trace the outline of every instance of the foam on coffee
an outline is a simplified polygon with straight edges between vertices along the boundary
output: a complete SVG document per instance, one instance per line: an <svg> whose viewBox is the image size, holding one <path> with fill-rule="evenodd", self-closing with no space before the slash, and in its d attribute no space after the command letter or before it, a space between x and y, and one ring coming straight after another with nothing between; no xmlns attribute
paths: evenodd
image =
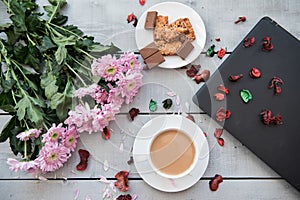
<svg viewBox="0 0 300 200"><path fill-rule="evenodd" d="M193 164L196 152L195 146L191 138L181 131L174 129L169 129L171 130L166 130L158 134L151 144L150 149L150 157L153 164L157 169L163 173L170 175L178 175L185 172Z"/></svg>

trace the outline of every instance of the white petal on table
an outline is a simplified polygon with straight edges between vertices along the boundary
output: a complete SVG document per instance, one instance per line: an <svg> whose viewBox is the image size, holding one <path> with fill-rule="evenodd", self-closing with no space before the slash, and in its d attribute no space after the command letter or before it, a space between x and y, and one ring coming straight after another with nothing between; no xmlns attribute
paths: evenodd
<svg viewBox="0 0 300 200"><path fill-rule="evenodd" d="M105 160L103 164L103 167L104 171L108 171L109 169L109 164L107 160Z"/></svg>

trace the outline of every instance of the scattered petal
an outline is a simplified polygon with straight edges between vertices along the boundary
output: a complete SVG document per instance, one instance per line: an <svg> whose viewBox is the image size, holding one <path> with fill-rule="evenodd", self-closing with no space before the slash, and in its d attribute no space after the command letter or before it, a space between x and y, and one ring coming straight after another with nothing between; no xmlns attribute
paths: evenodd
<svg viewBox="0 0 300 200"><path fill-rule="evenodd" d="M245 16L241 16L237 18L239 19L237 20L233 23L237 24L241 22L245 22L246 21L246 17Z"/></svg>
<svg viewBox="0 0 300 200"><path fill-rule="evenodd" d="M223 182L223 177L220 175L216 174L214 178L210 181L209 182L209 186L212 191L216 191L218 189L219 185L219 184Z"/></svg>
<svg viewBox="0 0 300 200"><path fill-rule="evenodd" d="M106 188L103 193L102 198L103 199L107 198L111 198L112 196L112 195L109 189L107 188Z"/></svg>
<svg viewBox="0 0 300 200"><path fill-rule="evenodd" d="M105 127L102 132L102 138L106 140L110 139L111 135L110 130L106 127Z"/></svg>
<svg viewBox="0 0 300 200"><path fill-rule="evenodd" d="M191 121L195 122L195 121L194 117L190 114L186 116L186 118L191 120Z"/></svg>
<svg viewBox="0 0 300 200"><path fill-rule="evenodd" d="M143 5L145 4L145 0L139 0L140 5L144 6Z"/></svg>
<svg viewBox="0 0 300 200"><path fill-rule="evenodd" d="M130 165L134 162L133 157L134 156L130 156L130 158L127 162L128 165Z"/></svg>
<svg viewBox="0 0 300 200"><path fill-rule="evenodd" d="M38 175L38 179L41 181L47 181L49 180L45 177L41 175Z"/></svg>
<svg viewBox="0 0 300 200"><path fill-rule="evenodd" d="M169 98L165 99L163 102L162 100L163 106L165 109L170 109L172 107L173 103L172 99Z"/></svg>
<svg viewBox="0 0 300 200"><path fill-rule="evenodd" d="M139 197L135 194L132 195L132 200L135 200Z"/></svg>
<svg viewBox="0 0 300 200"><path fill-rule="evenodd" d="M194 78L195 82L198 84L201 82L205 82L209 79L210 75L210 71L208 70L204 70L201 74L197 74Z"/></svg>
<svg viewBox="0 0 300 200"><path fill-rule="evenodd" d="M217 139L220 138L223 132L223 129L221 128L216 128L214 134L214 135Z"/></svg>
<svg viewBox="0 0 300 200"><path fill-rule="evenodd" d="M157 102L152 99L151 98L149 105L149 110L153 112L157 110Z"/></svg>
<svg viewBox="0 0 300 200"><path fill-rule="evenodd" d="M133 23L134 21L133 26L136 27L138 20L136 16L135 17L134 13L132 13L128 15L127 18L127 22L130 23L133 21Z"/></svg>
<svg viewBox="0 0 300 200"><path fill-rule="evenodd" d="M141 111L137 108L131 108L128 114L128 116L129 120L134 121L134 119L140 112Z"/></svg>
<svg viewBox="0 0 300 200"><path fill-rule="evenodd" d="M123 194L125 195L120 195L115 199L118 200L132 200L132 196L129 194Z"/></svg>
<svg viewBox="0 0 300 200"><path fill-rule="evenodd" d="M222 93L218 93L214 94L214 96L215 100L219 101L223 101L225 99L225 95Z"/></svg>
<svg viewBox="0 0 300 200"><path fill-rule="evenodd" d="M243 89L240 91L240 95L244 103L248 103L252 98L252 95L250 91L246 89Z"/></svg>
<svg viewBox="0 0 300 200"><path fill-rule="evenodd" d="M214 39L216 40L214 41L220 42L222 40L218 37Z"/></svg>
<svg viewBox="0 0 300 200"><path fill-rule="evenodd" d="M230 81L235 82L242 78L243 78L243 74L240 74L236 75L230 75L229 78Z"/></svg>
<svg viewBox="0 0 300 200"><path fill-rule="evenodd" d="M225 94L229 94L230 93L229 89L224 86L225 85L220 84L218 87L218 90L225 93Z"/></svg>
<svg viewBox="0 0 300 200"><path fill-rule="evenodd" d="M244 43L243 41L243 46L246 48L253 46L255 42L255 37L251 37L253 38L245 38Z"/></svg>
<svg viewBox="0 0 300 200"><path fill-rule="evenodd" d="M211 45L207 51L206 55L212 57L214 56L215 52L214 53L215 45L212 45L212 47Z"/></svg>
<svg viewBox="0 0 300 200"><path fill-rule="evenodd" d="M114 182L110 182L109 186L111 190L115 193L117 192L116 188L114 184Z"/></svg>
<svg viewBox="0 0 300 200"><path fill-rule="evenodd" d="M180 104L180 98L178 94L176 97L176 105L179 106Z"/></svg>
<svg viewBox="0 0 300 200"><path fill-rule="evenodd" d="M167 95L171 97L177 96L176 95L176 93L172 92L167 92Z"/></svg>
<svg viewBox="0 0 300 200"><path fill-rule="evenodd" d="M185 105L188 112L190 109L190 104L187 102L185 102Z"/></svg>
<svg viewBox="0 0 300 200"><path fill-rule="evenodd" d="M76 168L78 171L82 171L86 170L86 169L88 165L88 159L90 155L90 154L87 150L79 149L78 151L80 158L80 162L76 167Z"/></svg>
<svg viewBox="0 0 300 200"><path fill-rule="evenodd" d="M204 136L207 137L207 133L205 132L203 132Z"/></svg>
<svg viewBox="0 0 300 200"><path fill-rule="evenodd" d="M119 149L122 154L124 150L124 146L123 141L120 145Z"/></svg>
<svg viewBox="0 0 300 200"><path fill-rule="evenodd" d="M99 181L102 183L108 184L111 182L107 180L107 178L101 175L100 176L99 179L100 177Z"/></svg>
<svg viewBox="0 0 300 200"><path fill-rule="evenodd" d="M172 186L175 187L176 187L176 183L175 183L174 179L169 179L171 183Z"/></svg>
<svg viewBox="0 0 300 200"><path fill-rule="evenodd" d="M218 58L222 59L225 55L227 51L225 47L225 49L223 48L219 48L221 49L217 51Z"/></svg>
<svg viewBox="0 0 300 200"><path fill-rule="evenodd" d="M108 160L105 160L103 164L103 167L104 171L108 171L109 169L109 164Z"/></svg>
<svg viewBox="0 0 300 200"><path fill-rule="evenodd" d="M224 139L222 138L218 138L217 140L219 145L222 146L224 146Z"/></svg>
<svg viewBox="0 0 300 200"><path fill-rule="evenodd" d="M274 47L272 43L271 42L271 38L267 36L263 38L262 49L266 51L271 51Z"/></svg>
<svg viewBox="0 0 300 200"><path fill-rule="evenodd" d="M201 67L200 65L192 65L189 70L188 68L186 71L187 76L191 77L191 78L195 76L198 72Z"/></svg>
<svg viewBox="0 0 300 200"><path fill-rule="evenodd" d="M79 188L78 190L77 188L75 192L74 200L77 200L79 196L80 192Z"/></svg>
<svg viewBox="0 0 300 200"><path fill-rule="evenodd" d="M118 172L115 176L115 177L117 180L114 184L121 192L125 192L129 190L128 182L128 178L129 172L127 171L122 171Z"/></svg>

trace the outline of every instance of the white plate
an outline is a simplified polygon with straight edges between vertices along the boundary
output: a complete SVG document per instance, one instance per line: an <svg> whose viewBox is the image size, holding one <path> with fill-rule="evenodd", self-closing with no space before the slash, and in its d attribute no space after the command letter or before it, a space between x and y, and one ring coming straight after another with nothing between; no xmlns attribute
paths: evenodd
<svg viewBox="0 0 300 200"><path fill-rule="evenodd" d="M194 123L190 120L184 117L177 115L169 115L167 116L160 116L153 119L148 122L141 128L136 137L133 147L133 155L134 163L138 172L145 182L151 186L159 190L166 192L176 192L184 190L192 186L197 183L204 173L207 167L209 159L209 149L207 141L204 135L202 130ZM156 132L171 128L182 130L190 136L198 147L199 151L199 156L195 168L187 175L183 177L176 179L171 179L165 178L159 175L152 169L148 159L148 152L150 141Z"/></svg>
<svg viewBox="0 0 300 200"><path fill-rule="evenodd" d="M187 17L189 18L195 32L196 39L191 43L194 45L194 49L192 51L184 61L178 56L165 56L165 62L159 65L159 67L166 68L178 68L186 65L194 61L200 54L204 47L206 40L206 32L204 24L202 19L197 12L188 6L181 3L175 2L164 2L155 5L146 10L142 15L139 20L137 25L135 34L136 42L138 49L141 49L153 41L153 30L148 30L144 29L145 20L148 11L157 11L159 15L164 15L169 17L169 23L171 23L179 18Z"/></svg>

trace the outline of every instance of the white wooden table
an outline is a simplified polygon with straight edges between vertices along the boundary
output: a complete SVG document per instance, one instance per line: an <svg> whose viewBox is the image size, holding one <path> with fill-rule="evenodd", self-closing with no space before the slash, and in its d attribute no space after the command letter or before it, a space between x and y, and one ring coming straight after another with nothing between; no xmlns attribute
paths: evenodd
<svg viewBox="0 0 300 200"><path fill-rule="evenodd" d="M112 136L110 140L104 141L100 134L82 134L78 147L89 150L92 154L88 169L82 172L76 171L76 166L79 161L79 157L76 151L62 169L46 175L47 181L38 180L28 174L11 172L6 163L6 159L14 156L10 151L7 143L0 144L0 183L1 199L73 199L79 191L78 199L102 199L102 193L107 185L99 182L100 174L114 181L114 175L121 170L130 170L129 193L138 195L138 199L144 200L153 199L272 199L300 199L300 192L295 189L252 153L242 144L225 131L224 135L225 145L221 148L214 137L213 133L217 125L192 102L192 96L202 85L196 83L186 76L185 69L168 70L159 68L155 68L144 72L143 85L140 92L131 105L123 107L115 122L111 123ZM156 116L166 114L161 107L154 114L149 112L148 103L152 97L159 103L167 97L167 91L173 91L180 97L181 101L180 107L183 112L190 113L194 116L198 125L207 133L207 137L210 148L210 159L208 167L204 175L198 183L189 189L179 193L166 193L153 189L142 180L136 171L134 164L128 165L128 161L131 155L131 150L134 140L134 136L144 123ZM300 38L300 0L272 0L268 1L252 0L229 0L225 1L209 0L176 0L180 2L189 5L200 14L206 27L207 36L205 48L195 63L201 64L202 68L214 72L226 57L221 60L215 56L211 58L204 55L211 44L216 44L216 50L225 46L230 53L242 39L263 16L269 16L298 38ZM95 36L96 40L102 43L113 43L124 51L137 51L134 36L134 27L126 21L127 15L132 12L139 18L147 8L163 0L146 0L146 4L142 6L135 0L68 0L68 5L64 13L69 16L69 23L77 25L87 34ZM208 182L216 174L220 174L225 178L217 192L210 191ZM129 122L126 115L131 106L139 108L143 114L139 115L134 122ZM0 23L8 21L4 4L0 3ZM246 22L238 24L232 23L241 15L248 17ZM3 113L0 117L0 126L2 127L10 116ZM104 171L103 163L106 159L110 166L109 171ZM172 111L177 112L179 106L175 105ZM218 36L222 40L219 42L214 41ZM45 0L37 2L44 4ZM124 150L119 149L123 144ZM119 192L113 195L118 197Z"/></svg>

